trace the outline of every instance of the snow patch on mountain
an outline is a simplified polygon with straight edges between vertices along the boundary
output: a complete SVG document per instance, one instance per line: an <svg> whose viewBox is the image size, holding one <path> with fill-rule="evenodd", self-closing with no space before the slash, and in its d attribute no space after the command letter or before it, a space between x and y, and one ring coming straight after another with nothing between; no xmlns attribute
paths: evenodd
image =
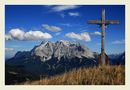
<svg viewBox="0 0 130 90"><path fill-rule="evenodd" d="M67 41L61 40L54 43L52 42L47 41L49 42L42 43L34 48L31 52L31 55L36 56L34 55L38 56L44 61L48 60L54 57L59 59L58 60L62 59L61 58L61 57L68 58L68 59L76 57L80 58L84 57L89 58L94 58L94 56L93 52L84 46L79 43L74 43Z"/></svg>

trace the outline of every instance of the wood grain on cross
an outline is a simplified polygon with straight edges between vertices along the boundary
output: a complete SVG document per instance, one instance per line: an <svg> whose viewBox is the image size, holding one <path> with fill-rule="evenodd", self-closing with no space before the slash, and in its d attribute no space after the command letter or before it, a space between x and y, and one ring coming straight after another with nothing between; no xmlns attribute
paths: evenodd
<svg viewBox="0 0 130 90"><path fill-rule="evenodd" d="M88 24L95 24L100 25L101 29L101 52L99 60L100 64L99 62L100 65L104 65L108 64L108 57L105 52L105 43L104 45L105 41L105 27L110 24L119 24L119 21L117 20L105 20L105 9L102 9L102 15L101 20L90 20L89 19Z"/></svg>

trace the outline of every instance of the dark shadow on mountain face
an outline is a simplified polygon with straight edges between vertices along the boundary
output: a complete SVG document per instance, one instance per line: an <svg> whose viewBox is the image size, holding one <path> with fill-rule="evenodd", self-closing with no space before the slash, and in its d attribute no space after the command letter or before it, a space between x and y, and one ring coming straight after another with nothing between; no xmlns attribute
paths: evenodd
<svg viewBox="0 0 130 90"><path fill-rule="evenodd" d="M76 69L83 67L91 67L96 66L98 65L97 61L92 59L88 59L84 57L81 59L77 58L69 59L71 60L67 59L66 59L62 57L60 60L60 61L55 58L52 59L45 62L43 62L39 60L38 61L38 56L37 59L37 60L32 58L31 60L27 60L27 61L22 58L24 60L21 60L21 64L17 65L16 66L17 62L16 61L17 59L12 58L12 59L7 61L6 63L5 70L5 84L8 85L18 84L24 82L28 80L30 81L35 80L39 80L41 75L43 77L48 77L57 75L62 74L71 70ZM13 59L13 64L12 62ZM38 65L40 66L37 66Z"/></svg>
<svg viewBox="0 0 130 90"><path fill-rule="evenodd" d="M28 80L34 80L40 78L35 75L29 72L24 70L23 67L24 66L11 66L6 64L5 67L5 85L12 85L17 84L21 82L24 82Z"/></svg>
<svg viewBox="0 0 130 90"><path fill-rule="evenodd" d="M44 79L44 77L48 77L57 75L62 74L69 71L74 69L78 69L84 67L91 67L98 66L98 61L97 59L93 59L82 57L81 59L77 57L73 58L74 59L69 59L65 57L61 57L61 59L59 60L56 58L54 58L44 62L39 59L41 58L37 57L32 57L28 59L28 57L24 56L20 58L16 58L16 57L11 59L7 61L6 60L5 71L5 84L8 85L18 84L26 81L39 80L41 75ZM120 55L116 57L118 58L112 59L110 57L110 64L113 65L125 65L125 52ZM17 63L18 60L21 63Z"/></svg>
<svg viewBox="0 0 130 90"><path fill-rule="evenodd" d="M118 55L115 55L114 57L114 55L110 57L110 64L113 65L125 65L125 52L122 53ZM111 57L112 57L112 58L111 59Z"/></svg>

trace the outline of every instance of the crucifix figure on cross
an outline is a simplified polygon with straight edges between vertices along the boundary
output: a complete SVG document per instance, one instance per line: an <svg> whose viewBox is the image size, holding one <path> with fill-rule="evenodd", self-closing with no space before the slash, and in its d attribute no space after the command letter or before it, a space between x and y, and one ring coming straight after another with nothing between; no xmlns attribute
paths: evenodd
<svg viewBox="0 0 130 90"><path fill-rule="evenodd" d="M99 57L99 64L101 65L105 65L109 64L108 56L106 55L105 50L105 29L107 25L112 24L119 24L119 21L117 20L105 20L105 9L102 9L102 15L101 20L90 20L89 19L88 24L95 24L100 25L101 29L101 53Z"/></svg>

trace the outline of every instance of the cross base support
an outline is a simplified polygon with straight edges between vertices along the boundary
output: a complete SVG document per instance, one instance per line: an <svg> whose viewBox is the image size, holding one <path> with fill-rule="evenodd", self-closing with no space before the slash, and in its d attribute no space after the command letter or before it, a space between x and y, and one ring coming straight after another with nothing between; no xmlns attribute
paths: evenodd
<svg viewBox="0 0 130 90"><path fill-rule="evenodd" d="M105 52L100 54L98 59L99 63L100 66L107 65L109 65L109 59L106 53ZM105 60L104 61L104 59L105 59Z"/></svg>

